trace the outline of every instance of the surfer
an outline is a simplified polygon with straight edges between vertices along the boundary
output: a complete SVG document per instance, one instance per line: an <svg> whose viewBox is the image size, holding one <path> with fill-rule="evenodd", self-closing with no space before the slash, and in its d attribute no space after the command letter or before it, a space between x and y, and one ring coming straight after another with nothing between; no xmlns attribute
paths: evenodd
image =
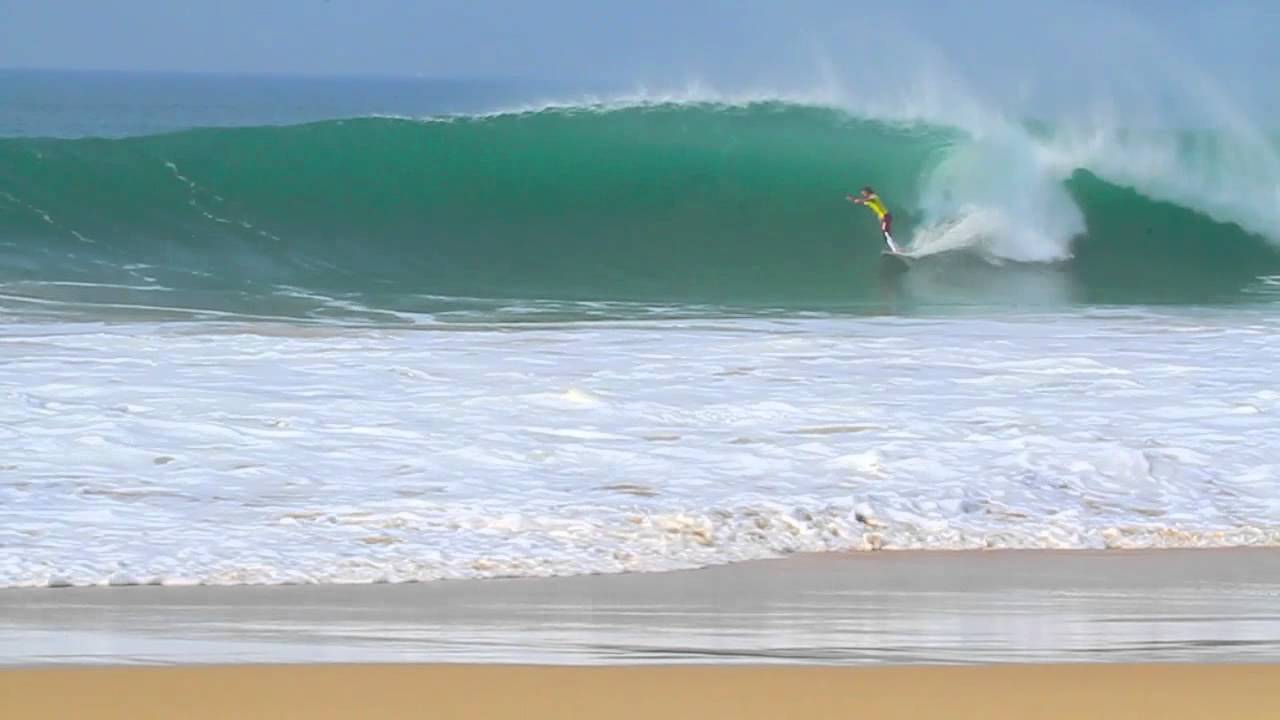
<svg viewBox="0 0 1280 720"><path fill-rule="evenodd" d="M880 222L881 230L891 250L896 253L900 251L891 237L892 215L878 195L871 186L863 186L859 196L848 195L847 199L852 203L866 206L875 213Z"/></svg>

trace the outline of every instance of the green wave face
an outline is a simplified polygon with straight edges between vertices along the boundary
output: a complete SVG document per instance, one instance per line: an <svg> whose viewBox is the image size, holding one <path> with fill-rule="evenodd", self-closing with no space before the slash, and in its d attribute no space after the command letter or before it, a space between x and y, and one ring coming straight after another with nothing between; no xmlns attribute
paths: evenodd
<svg viewBox="0 0 1280 720"><path fill-rule="evenodd" d="M279 285L372 297L411 294L828 308L882 302L887 292L935 303L1197 303L1251 300L1280 269L1280 258L1263 235L1103 179L1085 166L1023 182L1026 158L1016 145L994 153L959 129L858 119L836 110L762 102L746 106L672 105L610 109L564 109L429 121L367 118L290 127L211 129L129 139L0 140L0 281L121 283L138 270L176 292L245 292ZM872 183L895 213L895 236L928 249L906 274L886 268L877 224L869 212L844 202L845 193Z"/></svg>

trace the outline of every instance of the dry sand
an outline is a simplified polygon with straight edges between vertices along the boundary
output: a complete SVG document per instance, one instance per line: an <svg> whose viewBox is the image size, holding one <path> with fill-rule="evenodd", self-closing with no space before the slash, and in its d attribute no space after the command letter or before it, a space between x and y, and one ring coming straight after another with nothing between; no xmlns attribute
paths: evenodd
<svg viewBox="0 0 1280 720"><path fill-rule="evenodd" d="M301 718L484 718L488 719L615 718L673 719L770 718L985 719L1074 718L1179 720L1185 718L1273 719L1280 717L1280 665L1008 665L1004 666L839 668L825 667L598 667L470 665L277 665L167 668L36 669L0 671L0 715L7 719L91 718L95 720Z"/></svg>

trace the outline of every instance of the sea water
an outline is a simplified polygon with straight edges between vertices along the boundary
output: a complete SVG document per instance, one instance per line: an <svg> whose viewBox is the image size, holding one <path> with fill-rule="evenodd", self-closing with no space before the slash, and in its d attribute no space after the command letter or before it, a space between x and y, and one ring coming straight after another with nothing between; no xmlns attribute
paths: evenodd
<svg viewBox="0 0 1280 720"><path fill-rule="evenodd" d="M1042 129L997 146L939 122L905 127L838 108L783 100L622 102L503 110L505 98L463 99L428 83L413 97L440 110L314 103L285 117L270 114L271 90L240 79L246 110L229 119L189 101L169 126L114 115L62 84L96 119L36 101L2 110L0 149L0 586L388 582L692 568L803 551L1218 547L1280 544L1280 389L1275 388L1280 265L1264 215L1179 201L1179 190L1098 164L1061 165L1067 146ZM842 194L872 175L896 214L895 233L925 252L907 271L881 263L875 223ZM976 153L1013 153L1031 147L1017 173L946 201ZM124 78L138 98L164 98L174 87ZM1180 136L1168 142L1221 147L1232 138Z"/></svg>

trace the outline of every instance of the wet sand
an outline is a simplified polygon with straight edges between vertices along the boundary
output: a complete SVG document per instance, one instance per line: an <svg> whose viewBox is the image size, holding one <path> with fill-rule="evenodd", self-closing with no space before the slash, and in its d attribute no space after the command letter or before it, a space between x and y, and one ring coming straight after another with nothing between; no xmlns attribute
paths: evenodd
<svg viewBox="0 0 1280 720"><path fill-rule="evenodd" d="M677 573L364 586L35 589L0 591L0 669L0 716L7 718L360 718L776 718L780 717L971 718L1280 718L1280 663L1280 595L1280 550L1231 551L900 553L805 556Z"/></svg>
<svg viewBox="0 0 1280 720"><path fill-rule="evenodd" d="M903 664L1129 662L1280 662L1280 549L1257 550L1050 552L875 553L800 556L686 572L562 578L445 582L410 585L43 589L0 591L0 665L332 663L683 664Z"/></svg>

